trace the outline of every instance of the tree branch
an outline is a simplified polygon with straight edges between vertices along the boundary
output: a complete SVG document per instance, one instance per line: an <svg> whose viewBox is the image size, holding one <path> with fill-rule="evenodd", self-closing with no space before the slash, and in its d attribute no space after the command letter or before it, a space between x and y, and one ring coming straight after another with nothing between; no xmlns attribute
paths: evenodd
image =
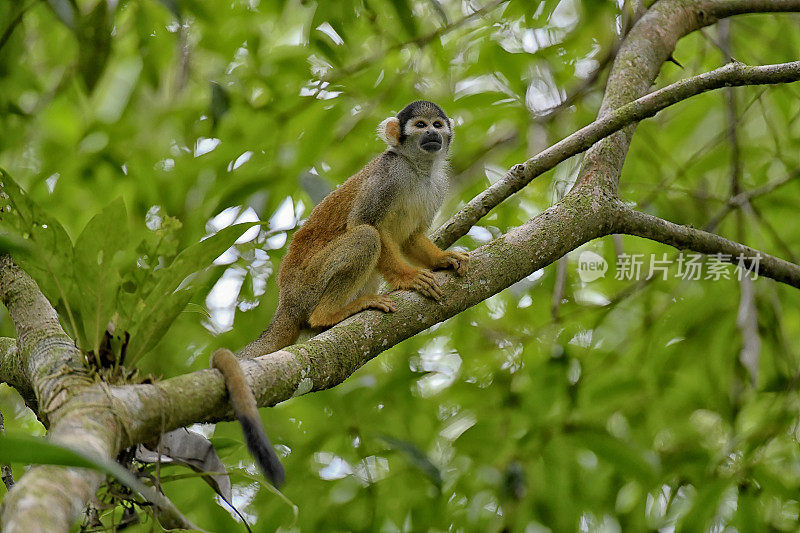
<svg viewBox="0 0 800 533"><path fill-rule="evenodd" d="M19 357L16 339L7 337L0 337L0 383L7 383L19 392L28 407L36 412L37 406L36 397L30 382L25 373L24 367Z"/></svg>
<svg viewBox="0 0 800 533"><path fill-rule="evenodd" d="M59 325L55 311L31 278L14 263L7 254L0 257L0 297L8 309L18 333L18 342L0 337L0 368L3 378L27 385L35 397L35 411L49 429L47 436L49 440L104 459L115 458L120 448L123 430L106 384L96 384L88 377L82 363L83 356ZM0 528L8 532L42 532L67 531L85 505L93 496L105 476L96 470L35 464L14 486L0 506ZM195 528L164 496L154 492L147 497L159 508L158 520L167 528Z"/></svg>
<svg viewBox="0 0 800 533"><path fill-rule="evenodd" d="M586 242L609 233L614 212L589 197L574 195L556 204L526 223L472 252L469 272L464 278L440 271L435 274L445 293L440 303L407 291L393 292L393 298L399 303L397 312L388 314L372 311L359 313L308 341L265 356L240 362L261 407L271 405L308 392L330 388L342 382L356 370L381 352L427 328L457 314L499 292ZM231 412L221 375L215 370L205 370L169 379L153 385L114 387L111 391L122 418L128 421L126 444L138 442L158 434L163 426L167 431L191 423L231 419Z"/></svg>
<svg viewBox="0 0 800 533"><path fill-rule="evenodd" d="M0 257L0 297L7 308L17 331L17 348L16 353L6 340L0 346L4 348L3 370L15 366L10 372L14 379L27 381L35 396L37 416L50 428L47 438L104 457L114 456L117 432L113 414L102 407L110 403L99 393L76 405L69 404L74 395L92 382L83 370L82 355L62 329L55 311L32 279L6 254ZM98 472L82 469L37 465L24 474L4 499L0 508L0 525L4 531L58 531L71 524L85 504L93 495L103 478ZM5 362L16 355L16 364Z"/></svg>
<svg viewBox="0 0 800 533"><path fill-rule="evenodd" d="M659 0L640 18L629 33L615 60L607 83L603 101L598 117L603 118L614 110L646 94L655 80L663 64L672 54L678 40L689 33L714 23L723 18L740 14L762 12L783 12L800 11L800 0ZM636 126L632 124L626 128L604 139L587 151L576 187L600 187L610 195L615 195L625 158Z"/></svg>
<svg viewBox="0 0 800 533"><path fill-rule="evenodd" d="M710 231L714 228L733 210L749 203L751 200L768 194L788 183L800 177L800 168L782 178L768 183L760 187L740 192L729 199L727 203L714 215L704 228Z"/></svg>
<svg viewBox="0 0 800 533"><path fill-rule="evenodd" d="M702 230L676 224L645 213L622 207L616 231L645 238L673 246L679 249L687 249L710 255L722 254L721 260L736 264L743 260L745 267L756 270L757 274L795 287L800 289L800 266L761 252L744 245Z"/></svg>
<svg viewBox="0 0 800 533"><path fill-rule="evenodd" d="M526 161L511 168L504 177L493 184L474 198L440 228L435 234L434 240L440 247L447 247L469 231L474 224L500 203L521 189L536 177L551 169L561 162L589 148L597 142L626 127L656 114L663 109L696 95L718 88L735 86L788 83L800 80L800 61L787 63L752 67L737 63L730 63L718 69L683 80L646 95L605 114L594 122L584 127Z"/></svg>

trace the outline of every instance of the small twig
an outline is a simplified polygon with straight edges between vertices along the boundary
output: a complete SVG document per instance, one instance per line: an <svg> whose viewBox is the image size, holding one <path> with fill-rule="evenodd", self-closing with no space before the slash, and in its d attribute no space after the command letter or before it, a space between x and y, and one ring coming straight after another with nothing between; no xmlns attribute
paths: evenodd
<svg viewBox="0 0 800 533"><path fill-rule="evenodd" d="M762 186L746 191L741 192L728 200L727 204L720 209L709 221L703 228L707 231L713 231L725 217L732 211L744 205L749 204L752 200L770 193L782 186L800 177L800 168L782 178L768 183Z"/></svg>
<svg viewBox="0 0 800 533"><path fill-rule="evenodd" d="M556 268L556 276L555 283L552 295L551 314L554 322L559 322L559 309L561 305L567 276L567 259L565 255L557 261Z"/></svg>
<svg viewBox="0 0 800 533"><path fill-rule="evenodd" d="M630 30L636 23L643 13L642 11L629 14L626 10L623 14L624 18L623 25L623 29L619 37L607 51L605 55L598 61L598 65L587 78L570 92L565 99L554 106L545 110L534 118L535 122L540 123L549 121L552 117L564 109L568 108L579 98L589 91L599 79L608 66L612 64Z"/></svg>
<svg viewBox="0 0 800 533"><path fill-rule="evenodd" d="M645 138L647 142L643 144L653 151L658 158L666 161L672 166L677 168L675 172L671 177L662 179L653 188L652 193L648 195L638 203L641 210L653 203L663 190L668 186L679 179L685 177L691 166L700 161L700 159L724 140L726 136L726 132L719 132L712 137L709 141L696 150L682 163L675 160L670 152L662 149L658 144L658 140L645 129L638 129L637 135ZM762 89L757 97L752 98L741 110L742 116L751 109L761 95L767 89Z"/></svg>
<svg viewBox="0 0 800 533"><path fill-rule="evenodd" d="M482 16L509 0L495 0L495 1L447 25L440 27L433 31L425 35L401 43L397 43L333 72L327 76L323 77L320 81L332 83L342 78L356 73L362 70L371 64L384 59L388 53L402 49L412 45L422 47L445 34L462 26L472 20Z"/></svg>
<svg viewBox="0 0 800 533"><path fill-rule="evenodd" d="M740 293L736 324L741 336L742 345L739 355L739 360L749 376L751 386L755 387L757 382L761 344L761 340L758 331L758 311L753 280L747 276L742 276L739 280ZM730 146L730 195L731 199L741 194L741 184L743 169L738 127L740 121L737 106L736 93L732 87L727 87L724 92L728 123L727 135ZM727 61L733 60L729 18L718 23L719 45ZM740 241L744 240L745 224L743 209L738 209L736 213L737 237Z"/></svg>

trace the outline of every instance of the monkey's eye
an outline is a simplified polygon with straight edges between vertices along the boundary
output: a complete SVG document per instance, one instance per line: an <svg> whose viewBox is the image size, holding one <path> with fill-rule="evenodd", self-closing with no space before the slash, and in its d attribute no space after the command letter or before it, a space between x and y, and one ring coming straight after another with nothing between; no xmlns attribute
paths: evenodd
<svg viewBox="0 0 800 533"><path fill-rule="evenodd" d="M443 126L442 122L438 121L435 121L433 124L435 128L442 128Z"/></svg>
<svg viewBox="0 0 800 533"><path fill-rule="evenodd" d="M415 123L415 127L422 128L423 128L426 126L425 122L420 120L421 121L419 121Z"/></svg>

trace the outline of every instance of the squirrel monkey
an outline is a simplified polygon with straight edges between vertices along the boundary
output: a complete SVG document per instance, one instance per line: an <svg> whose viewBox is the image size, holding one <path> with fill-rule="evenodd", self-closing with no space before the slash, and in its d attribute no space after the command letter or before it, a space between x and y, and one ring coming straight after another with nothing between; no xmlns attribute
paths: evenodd
<svg viewBox="0 0 800 533"><path fill-rule="evenodd" d="M302 328L331 326L360 311L371 308L393 313L397 305L388 295L376 293L381 276L395 289L412 289L438 301L443 294L431 270L452 268L460 276L467 272L469 254L456 251L442 251L425 235L444 199L448 183L447 156L453 137L453 122L438 105L427 101L415 101L379 124L378 133L389 147L321 201L293 237L278 273L279 301L273 319L263 333L238 354L238 358L253 358L279 350L295 342ZM249 448L273 483L280 484L284 476L283 469L263 430L253 395L233 354L225 349L213 352L211 365L223 373L235 412L243 427Z"/></svg>

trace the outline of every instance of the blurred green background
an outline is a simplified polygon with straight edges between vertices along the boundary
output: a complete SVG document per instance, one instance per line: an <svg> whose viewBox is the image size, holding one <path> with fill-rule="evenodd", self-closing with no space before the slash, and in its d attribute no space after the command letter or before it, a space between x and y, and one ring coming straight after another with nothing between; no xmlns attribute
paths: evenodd
<svg viewBox="0 0 800 533"><path fill-rule="evenodd" d="M162 339L139 360L140 373L168 377L204 368L218 345L238 349L262 331L277 304L274 276L294 227L323 196L383 149L374 131L380 121L420 97L439 103L457 124L452 156L453 188L440 222L516 164L595 119L612 54L636 13L629 1L569 0L478 2L447 0L275 1L121 0L23 0L0 3L0 165L67 235L65 265L90 219L106 210L89 234L120 233L113 301L119 314L140 312L139 290L152 290L177 253L235 221L265 221L214 262L197 262L185 308ZM717 531L796 530L800 511L800 449L798 445L799 291L761 278L748 285L732 279L684 281L673 262L666 280L634 281L614 278L619 253L675 258L672 248L637 239L608 237L584 246L610 263L606 277L586 283L578 276L577 251L503 292L386 352L334 390L311 394L262 411L263 420L287 467L286 497L298 511L254 481L255 470L234 423L218 424L212 433L234 482L235 502L257 531L642 531L668 527ZM742 191L785 180L782 186L722 218L715 231L796 263L800 254L799 180L788 180L800 161L800 85L736 88L733 106L722 90L674 106L640 125L624 167L620 195L638 208L678 223L704 227L727 205L734 173ZM796 60L800 55L799 15L753 15L734 18L725 31L713 26L684 38L657 81L659 87L725 64L724 49L741 62L759 64ZM489 215L456 245L473 249L544 210L569 190L581 161L574 157L538 179ZM167 482L167 493L188 517L211 532L243 529L200 479ZM12 389L1 385L0 404L8 431L45 432ZM83 310L78 290L63 325L77 337ZM48 275L31 272L60 311L66 308ZM2 229L13 245L24 241L26 231L6 220ZM2 314L0 334L14 337L13 324ZM164 467L162 476L187 473L178 467ZM737 142L729 136L732 109Z"/></svg>

